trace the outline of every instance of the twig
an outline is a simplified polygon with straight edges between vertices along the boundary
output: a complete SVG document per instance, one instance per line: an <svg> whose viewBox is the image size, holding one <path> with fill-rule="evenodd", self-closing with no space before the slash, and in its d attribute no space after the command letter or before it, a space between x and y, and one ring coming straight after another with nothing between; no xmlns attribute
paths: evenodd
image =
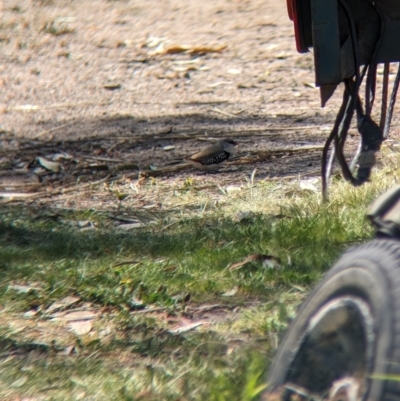
<svg viewBox="0 0 400 401"><path fill-rule="evenodd" d="M121 163L124 161L120 159L107 158L103 157L89 156L84 155L82 156L77 156L76 159L85 159L97 161L110 162L117 163Z"/></svg>
<svg viewBox="0 0 400 401"><path fill-rule="evenodd" d="M232 113L227 112L222 110L218 108L212 108L214 109L210 109L209 111L224 115L230 117L241 118L243 117L240 117Z"/></svg>
<svg viewBox="0 0 400 401"><path fill-rule="evenodd" d="M159 312L168 310L167 308L163 307L158 307L156 308L144 309L132 312L131 311L131 315L141 314L145 314L155 312Z"/></svg>
<svg viewBox="0 0 400 401"><path fill-rule="evenodd" d="M139 262L135 260L129 260L131 261L126 261L120 262L116 264L112 265L112 267L116 267L123 266L129 264L135 264L135 267L141 263L139 260Z"/></svg>
<svg viewBox="0 0 400 401"><path fill-rule="evenodd" d="M107 105L111 103L110 101L97 103L98 102L91 102L87 101L87 102L65 103L57 103L49 105L30 105L32 104L19 105L13 106L7 109L7 111L38 111L44 109L54 109L67 107L76 107L86 105L86 106L91 105Z"/></svg>
<svg viewBox="0 0 400 401"><path fill-rule="evenodd" d="M192 166L188 163L183 163L185 164L180 164L173 167L168 167L162 168L155 170L148 170L142 171L141 170L140 175L147 176L156 176L160 175L164 173L179 171L187 168Z"/></svg>
<svg viewBox="0 0 400 401"><path fill-rule="evenodd" d="M41 132L32 138L33 139L37 139L47 134L54 132L58 130L66 127L67 126L73 125L75 122L75 121L73 122L69 122L61 125L57 127L52 128L47 130L45 130Z"/></svg>

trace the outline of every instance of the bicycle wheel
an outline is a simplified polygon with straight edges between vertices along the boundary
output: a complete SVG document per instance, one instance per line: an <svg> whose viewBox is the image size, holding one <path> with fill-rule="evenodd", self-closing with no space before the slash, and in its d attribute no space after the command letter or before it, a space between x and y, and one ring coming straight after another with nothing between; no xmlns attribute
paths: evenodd
<svg viewBox="0 0 400 401"><path fill-rule="evenodd" d="M382 239L373 241L347 251L331 269L311 293L302 306L279 347L270 369L267 389L263 396L263 400L333 400L351 401L355 400L384 401L400 400L400 241Z"/></svg>

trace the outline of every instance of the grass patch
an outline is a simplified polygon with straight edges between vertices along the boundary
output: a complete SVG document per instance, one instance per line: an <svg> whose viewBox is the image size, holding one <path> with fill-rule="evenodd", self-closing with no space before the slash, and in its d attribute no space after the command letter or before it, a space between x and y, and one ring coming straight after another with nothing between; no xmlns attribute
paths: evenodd
<svg viewBox="0 0 400 401"><path fill-rule="evenodd" d="M395 174L389 176L387 167L372 184L354 189L339 181L334 183L330 205L321 205L319 194L301 190L298 182L246 184L234 195L221 195L216 203L214 194L201 193L193 184L171 192L171 200L191 207L158 216L154 224L126 232L117 229L107 213L95 211L55 211L6 206L2 208L0 226L0 275L1 333L0 398L5 399L17 396L43 397L50 400L84 399L149 400L255 400L263 388L266 369L279 337L310 287L317 281L344 249L370 238L374 232L365 218L366 207L378 193L393 185ZM89 332L77 336L60 316L65 312L93 310L97 315ZM279 268L270 269L256 260L234 271L226 267L254 253L272 255L282 260ZM66 297L75 297L73 305L51 309L54 304ZM96 229L81 230L78 223L88 219ZM129 203L117 212L129 212ZM196 329L188 330L193 323L200 324ZM156 308L150 314L145 308Z"/></svg>

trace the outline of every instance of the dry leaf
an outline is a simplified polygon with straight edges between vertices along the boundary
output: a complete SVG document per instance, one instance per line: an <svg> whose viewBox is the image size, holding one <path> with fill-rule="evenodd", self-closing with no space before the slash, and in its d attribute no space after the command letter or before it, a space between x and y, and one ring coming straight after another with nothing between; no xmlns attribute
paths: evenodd
<svg viewBox="0 0 400 401"><path fill-rule="evenodd" d="M222 296L229 297L236 295L239 289L238 285L237 287L236 285L235 287L228 291L222 294Z"/></svg>
<svg viewBox="0 0 400 401"><path fill-rule="evenodd" d="M195 54L214 53L219 53L226 49L227 45L223 44L225 45L215 46L216 47L208 46L200 46L194 47L188 52L191 54Z"/></svg>
<svg viewBox="0 0 400 401"><path fill-rule="evenodd" d="M187 53L193 55L198 54L215 53L219 53L223 51L228 45L210 46L201 46L179 45L173 45L165 48L162 42L152 54L161 54L159 55L168 54L172 54Z"/></svg>
<svg viewBox="0 0 400 401"><path fill-rule="evenodd" d="M67 153L63 152L59 153L58 153L54 155L53 156L53 161L66 160L71 160L73 157Z"/></svg>
<svg viewBox="0 0 400 401"><path fill-rule="evenodd" d="M47 170L54 172L59 172L60 168L60 163L58 162L50 161L43 157L37 157L37 159L41 166L45 168Z"/></svg>
<svg viewBox="0 0 400 401"><path fill-rule="evenodd" d="M318 190L314 184L315 180L301 180L299 185L302 190L304 190L314 192L318 192Z"/></svg>
<svg viewBox="0 0 400 401"><path fill-rule="evenodd" d="M123 224L119 225L117 228L121 230L127 231L133 229L141 228L146 226L146 224L145 223L137 222L139 223Z"/></svg>
<svg viewBox="0 0 400 401"><path fill-rule="evenodd" d="M121 88L121 84L119 83L114 82L110 82L105 84L104 83L103 88L109 90L114 90L119 89Z"/></svg>
<svg viewBox="0 0 400 401"><path fill-rule="evenodd" d="M281 53L276 54L275 58L278 59L285 59L289 57L289 53L285 52L281 52Z"/></svg>
<svg viewBox="0 0 400 401"><path fill-rule="evenodd" d="M88 334L91 330L93 326L93 321L89 320L90 321L84 320L78 320L80 321L69 322L68 326L72 332L73 332L77 335L83 335Z"/></svg>
<svg viewBox="0 0 400 401"><path fill-rule="evenodd" d="M268 255L264 255L264 258L262 263L264 267L273 268L279 268L281 264L281 263L280 259L273 256Z"/></svg>
<svg viewBox="0 0 400 401"><path fill-rule="evenodd" d="M180 334L194 329L206 323L205 321L200 321L198 322L181 325L179 328L169 330L170 333L175 334Z"/></svg>
<svg viewBox="0 0 400 401"><path fill-rule="evenodd" d="M175 146L164 146L163 149L165 151L169 151L175 149Z"/></svg>
<svg viewBox="0 0 400 401"><path fill-rule="evenodd" d="M223 85L231 84L233 82L229 81L221 81L217 82L207 85L207 87L213 88L216 87Z"/></svg>
<svg viewBox="0 0 400 401"><path fill-rule="evenodd" d="M158 46L167 39L165 38L154 37L150 36L147 41L145 45L144 46L148 48L153 48Z"/></svg>
<svg viewBox="0 0 400 401"><path fill-rule="evenodd" d="M36 315L39 312L36 310L32 310L25 312L23 315L24 318L30 318Z"/></svg>
<svg viewBox="0 0 400 401"><path fill-rule="evenodd" d="M279 259L275 257L270 255L256 254L252 254L245 258L243 261L235 263L229 266L229 270L235 270L241 268L245 265L251 262L257 261L261 261L264 267L268 267L272 268L275 267L279 267L280 263Z"/></svg>
<svg viewBox="0 0 400 401"><path fill-rule="evenodd" d="M313 82L306 82L303 84L307 87L309 87L314 89L318 88L316 86Z"/></svg>
<svg viewBox="0 0 400 401"><path fill-rule="evenodd" d="M11 387L15 388L22 387L28 380L28 376L22 376L11 384Z"/></svg>
<svg viewBox="0 0 400 401"><path fill-rule="evenodd" d="M37 291L41 290L41 288L33 286L26 285L22 285L14 284L15 285L10 285L9 284L8 289L12 289L20 293L27 293L31 291Z"/></svg>
<svg viewBox="0 0 400 401"><path fill-rule="evenodd" d="M188 51L191 47L186 45L175 45L164 49L160 49L160 54L177 54Z"/></svg>
<svg viewBox="0 0 400 401"><path fill-rule="evenodd" d="M77 320L91 320L95 318L96 318L97 314L96 312L90 311L74 311L76 312L71 312L66 314L62 316L58 316L57 319L60 320L72 321Z"/></svg>
<svg viewBox="0 0 400 401"><path fill-rule="evenodd" d="M226 192L230 193L232 192L241 191L242 189L242 187L240 186L233 185L229 185L225 188Z"/></svg>
<svg viewBox="0 0 400 401"><path fill-rule="evenodd" d="M37 167L33 169L34 174L39 175L45 174L47 171L47 170L41 167Z"/></svg>
<svg viewBox="0 0 400 401"><path fill-rule="evenodd" d="M73 350L74 352L75 346L73 345L69 345L71 346L68 346L64 349L63 354L67 356L72 354Z"/></svg>
<svg viewBox="0 0 400 401"><path fill-rule="evenodd" d="M80 299L79 297L67 296L68 297L64 297L62 300L58 301L55 302L46 309L46 313L48 313L53 312L57 310L66 308L71 305L77 303Z"/></svg>
<svg viewBox="0 0 400 401"><path fill-rule="evenodd" d="M79 221L76 223L79 228L83 228L92 226L92 223L90 221L86 220L87 221Z"/></svg>

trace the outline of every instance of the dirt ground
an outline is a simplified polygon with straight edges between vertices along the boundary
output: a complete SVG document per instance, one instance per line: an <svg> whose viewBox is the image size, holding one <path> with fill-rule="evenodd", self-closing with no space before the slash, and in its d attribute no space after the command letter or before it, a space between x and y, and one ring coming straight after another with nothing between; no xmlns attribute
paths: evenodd
<svg viewBox="0 0 400 401"><path fill-rule="evenodd" d="M35 0L24 1L4 0L0 26L0 192L7 202L11 191L15 199L24 198L26 193L40 193L41 202L57 202L60 207L64 205L59 189L74 190L74 185L86 182L103 182L117 178L138 179L138 169L165 181L178 182L194 176L209 183L240 181L257 169L257 179L302 175L319 175L321 148L333 122L341 96L338 92L325 109L320 108L318 90L314 87L313 54L297 54L295 47L292 22L288 18L284 0L204 0L200 2L176 0L89 1ZM216 139L234 136L240 143L236 158L218 174L206 174L181 166L182 159ZM55 165L39 163L38 157L55 161ZM79 199L71 200L71 194L67 204L79 207Z"/></svg>

